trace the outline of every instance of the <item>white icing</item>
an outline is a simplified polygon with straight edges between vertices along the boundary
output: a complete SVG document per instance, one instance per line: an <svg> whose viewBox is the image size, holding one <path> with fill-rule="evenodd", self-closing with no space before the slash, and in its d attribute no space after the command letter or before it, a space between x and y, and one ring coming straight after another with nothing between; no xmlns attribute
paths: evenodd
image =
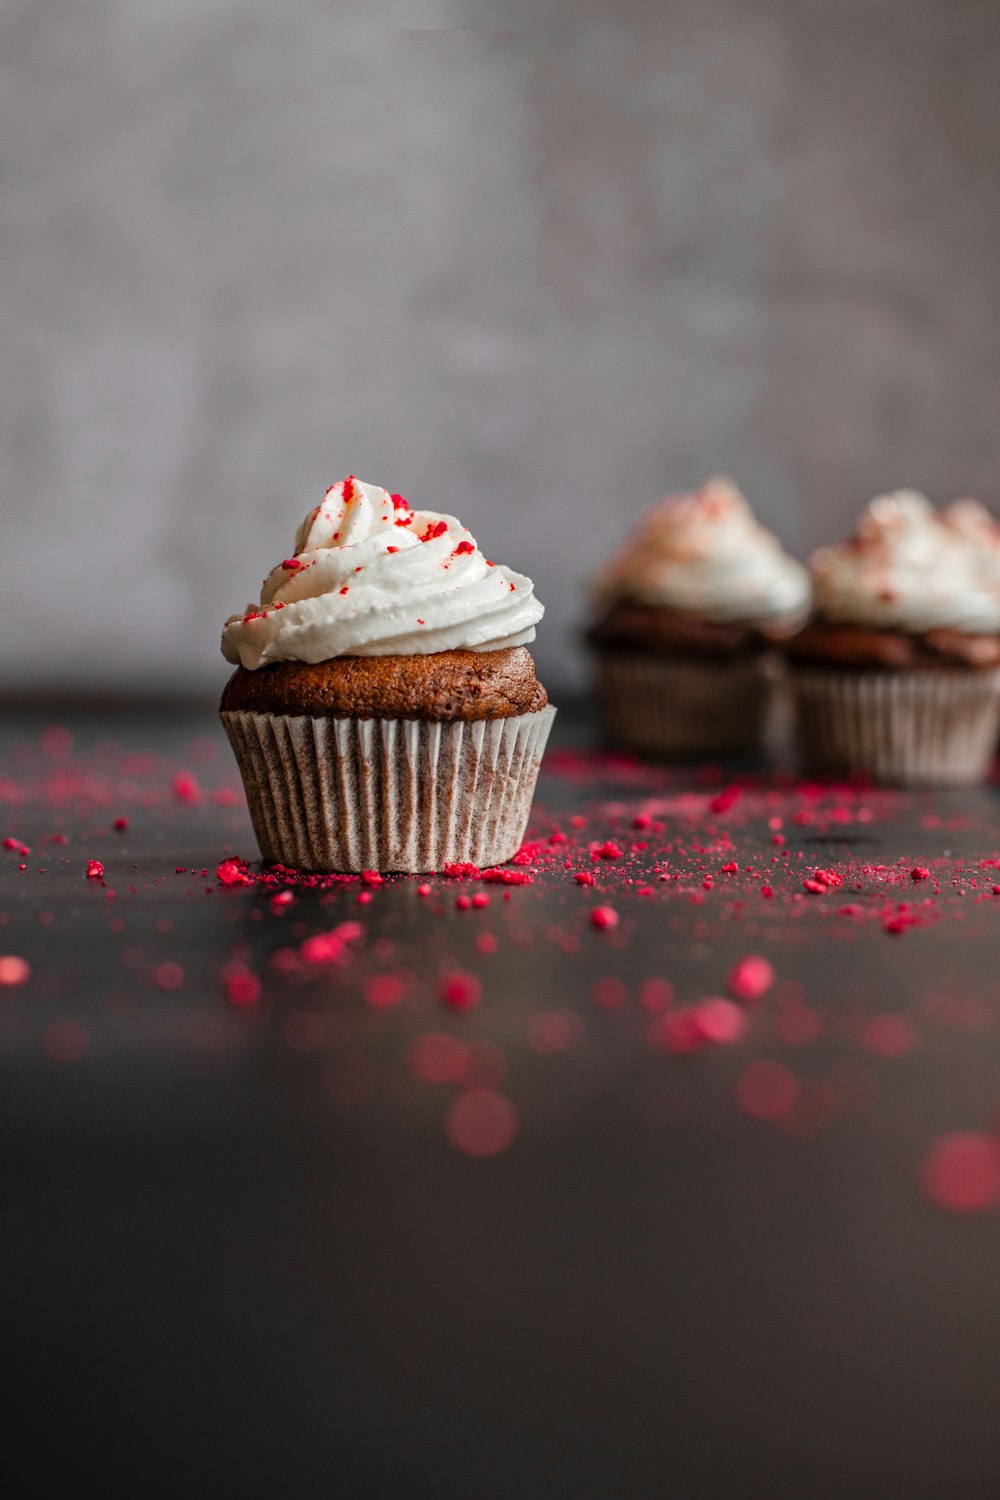
<svg viewBox="0 0 1000 1500"><path fill-rule="evenodd" d="M496 650L529 643L543 612L530 579L485 559L471 534L452 516L411 508L402 498L352 478L336 483L298 529L294 555L274 569L264 581L259 604L226 620L221 647L227 660L254 669L271 662L291 660L314 663L340 656L428 654L450 649Z"/></svg>
<svg viewBox="0 0 1000 1500"><path fill-rule="evenodd" d="M622 600L692 612L718 623L764 624L806 614L811 589L807 570L784 551L775 537L756 521L747 501L730 481L717 477L693 494L668 498L649 508L641 517L628 541L596 579L597 593L607 602Z"/></svg>
<svg viewBox="0 0 1000 1500"><path fill-rule="evenodd" d="M970 634L1000 631L1000 592L981 567L975 548L957 525L938 514L924 496L912 491L901 491L872 500L859 521L856 537L847 543L821 548L811 559L816 611L827 620L916 633L937 629L951 629Z"/></svg>

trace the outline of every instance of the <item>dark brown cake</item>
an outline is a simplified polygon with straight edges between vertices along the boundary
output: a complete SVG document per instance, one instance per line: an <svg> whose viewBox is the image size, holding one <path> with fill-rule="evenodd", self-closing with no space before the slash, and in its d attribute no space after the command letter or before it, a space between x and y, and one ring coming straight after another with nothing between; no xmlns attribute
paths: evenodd
<svg viewBox="0 0 1000 1500"><path fill-rule="evenodd" d="M417 719L437 722L472 721L512 717L541 710L548 704L547 693L536 677L533 659L524 646L492 651L456 650L421 655L342 657L318 663L282 662L252 670L239 667L225 686L221 710L318 717L396 719Z"/></svg>
<svg viewBox="0 0 1000 1500"><path fill-rule="evenodd" d="M736 623L722 623L669 607L645 605L622 600L615 603L592 625L587 634L590 644L600 649L625 650L653 655L711 656L730 658L736 653L763 651L768 643L760 628Z"/></svg>
<svg viewBox="0 0 1000 1500"><path fill-rule="evenodd" d="M819 618L810 622L785 645L786 654L793 663L805 666L822 666L851 670L960 668L986 670L1000 665L1000 637L993 635L972 635L949 629L939 629L919 634L832 623Z"/></svg>

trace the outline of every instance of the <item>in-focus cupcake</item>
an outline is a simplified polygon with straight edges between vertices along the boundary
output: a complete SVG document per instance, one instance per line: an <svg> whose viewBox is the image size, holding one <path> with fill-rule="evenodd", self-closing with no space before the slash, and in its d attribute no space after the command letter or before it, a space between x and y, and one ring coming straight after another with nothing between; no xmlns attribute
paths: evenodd
<svg viewBox="0 0 1000 1500"><path fill-rule="evenodd" d="M696 493L661 500L643 514L622 549L597 574L592 584L598 613L587 634L595 660L599 701L606 731L613 742L650 755L686 755L758 748L764 733L775 677L774 643L794 634L808 614L809 582L805 568L785 553L776 538L757 522L744 496L726 479L713 479Z"/></svg>
<svg viewBox="0 0 1000 1500"><path fill-rule="evenodd" d="M543 613L530 579L486 560L469 532L452 516L412 508L402 497L350 477L334 485L298 529L293 554L273 569L263 585L259 604L226 620L222 653L238 667L222 694L221 717L240 766L262 855L269 862L322 871L431 871L450 863L497 864L512 857L523 838L542 754L554 715L526 648Z"/></svg>
<svg viewBox="0 0 1000 1500"><path fill-rule="evenodd" d="M801 746L812 768L835 772L862 771L880 780L904 784L970 784L987 775L1000 725L1000 592L983 570L975 548L918 493L903 491L875 499L862 515L855 536L843 544L821 548L810 560L814 587L814 617L787 646Z"/></svg>

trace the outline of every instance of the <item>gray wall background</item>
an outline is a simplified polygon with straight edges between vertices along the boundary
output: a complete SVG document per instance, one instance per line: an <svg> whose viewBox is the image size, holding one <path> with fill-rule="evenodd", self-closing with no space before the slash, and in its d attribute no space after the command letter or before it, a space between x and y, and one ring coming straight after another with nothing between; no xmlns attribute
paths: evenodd
<svg viewBox="0 0 1000 1500"><path fill-rule="evenodd" d="M579 579L646 501L719 470L731 472L796 552L844 529L871 492L905 483L1000 501L1000 91L1000 6L993 0L688 0L620 4L324 3L313 0L4 0L0 7L0 308L4 340L0 381L0 683L9 688L207 688L225 675L216 644L223 615L247 602L327 484L349 470L464 518L491 555L531 572L548 610L537 653L551 686L578 682Z"/></svg>

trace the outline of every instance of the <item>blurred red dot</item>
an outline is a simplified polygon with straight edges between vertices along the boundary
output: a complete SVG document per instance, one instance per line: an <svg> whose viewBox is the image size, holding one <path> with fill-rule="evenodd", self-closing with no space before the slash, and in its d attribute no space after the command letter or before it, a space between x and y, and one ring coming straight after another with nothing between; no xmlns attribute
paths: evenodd
<svg viewBox="0 0 1000 1500"><path fill-rule="evenodd" d="M414 1075L425 1082L437 1084L457 1081L461 1076L468 1051L467 1045L457 1038L445 1033L427 1033L417 1039L410 1053L409 1066Z"/></svg>
<svg viewBox="0 0 1000 1500"><path fill-rule="evenodd" d="M243 965L233 963L226 966L223 973L223 980L227 998L232 1005L238 1008L247 1008L256 1004L261 994L261 986L259 978L251 971Z"/></svg>
<svg viewBox="0 0 1000 1500"><path fill-rule="evenodd" d="M517 1134L518 1120L516 1111L509 1098L488 1088L475 1088L460 1096L450 1108L446 1121L446 1134L451 1144L462 1153L473 1157L482 1158L500 1153L509 1147Z"/></svg>
<svg viewBox="0 0 1000 1500"><path fill-rule="evenodd" d="M906 1016L895 1014L885 1014L871 1017L864 1025L861 1035L862 1044L869 1050L887 1058L898 1058L911 1051L917 1045L918 1034L912 1022Z"/></svg>
<svg viewBox="0 0 1000 1500"><path fill-rule="evenodd" d="M70 1019L60 1019L50 1022L45 1028L42 1035L42 1046L45 1053L52 1061L62 1064L70 1064L79 1060L86 1054L88 1047L88 1036L85 1028L80 1022Z"/></svg>
<svg viewBox="0 0 1000 1500"><path fill-rule="evenodd" d="M162 989L169 991L176 990L183 984L185 976L184 970L180 964L174 961L165 961L157 966L155 973L156 984Z"/></svg>
<svg viewBox="0 0 1000 1500"><path fill-rule="evenodd" d="M961 1132L941 1137L932 1144L924 1158L921 1169L921 1181L926 1196L938 1208L951 1214L976 1214L996 1206L1000 1201L1000 1144L991 1136L979 1133Z"/></svg>
<svg viewBox="0 0 1000 1500"><path fill-rule="evenodd" d="M740 1106L751 1117L762 1120L777 1120L787 1114L794 1106L799 1094L799 1084L793 1074L780 1063L770 1060L762 1060L750 1064L741 1075L737 1085L737 1099Z"/></svg>
<svg viewBox="0 0 1000 1500"><path fill-rule="evenodd" d="M639 988L639 1002L644 1009L654 1013L664 1010L670 1006L674 997L674 987L667 979L659 977L652 977L643 981Z"/></svg>
<svg viewBox="0 0 1000 1500"><path fill-rule="evenodd" d="M14 955L0 955L0 986L11 987L19 987L27 982L31 974L31 965L22 957Z"/></svg>
<svg viewBox="0 0 1000 1500"><path fill-rule="evenodd" d="M407 991L407 977L399 973L385 973L371 976L365 983L365 999L370 1006L381 1009L392 1008L401 1002Z"/></svg>
<svg viewBox="0 0 1000 1500"><path fill-rule="evenodd" d="M551 1053L565 1050L572 1045L580 1030L580 1022L574 1013L566 1011L547 1011L535 1014L528 1020L527 1035L529 1045L535 1050L542 1053Z"/></svg>
<svg viewBox="0 0 1000 1500"><path fill-rule="evenodd" d="M730 993L737 999L749 1002L759 999L771 988L775 979L775 972L771 964L760 955L747 955L739 960L730 971L727 982Z"/></svg>
<svg viewBox="0 0 1000 1500"><path fill-rule="evenodd" d="M720 997L712 997L699 1003L695 1009L695 1021L699 1032L706 1040L716 1043L729 1043L737 1040L745 1033L747 1023L743 1012L730 1000Z"/></svg>
<svg viewBox="0 0 1000 1500"><path fill-rule="evenodd" d="M451 1008L460 1009L469 1009L478 1004L482 993L482 986L478 976L460 971L456 971L442 978L440 993L442 1001Z"/></svg>
<svg viewBox="0 0 1000 1500"><path fill-rule="evenodd" d="M606 976L598 979L594 982L592 993L594 1001L601 1009L617 1009L623 1005L627 997L627 987L620 979L614 976Z"/></svg>

